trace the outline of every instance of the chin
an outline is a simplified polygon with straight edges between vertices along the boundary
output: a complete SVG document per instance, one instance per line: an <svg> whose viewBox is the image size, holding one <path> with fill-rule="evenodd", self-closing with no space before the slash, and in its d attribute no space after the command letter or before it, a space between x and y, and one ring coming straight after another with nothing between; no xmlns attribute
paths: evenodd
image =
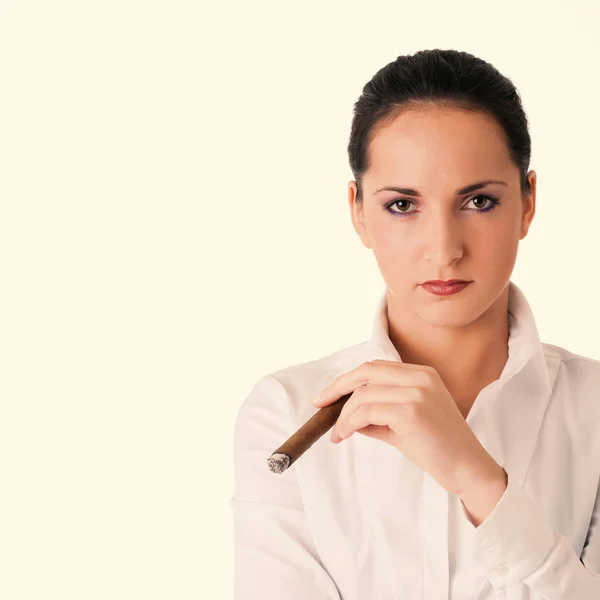
<svg viewBox="0 0 600 600"><path fill-rule="evenodd" d="M433 326L460 327L467 325L476 320L479 316L473 306L471 302L449 302L443 303L433 303L428 306L424 306L421 302L415 312L421 320Z"/></svg>

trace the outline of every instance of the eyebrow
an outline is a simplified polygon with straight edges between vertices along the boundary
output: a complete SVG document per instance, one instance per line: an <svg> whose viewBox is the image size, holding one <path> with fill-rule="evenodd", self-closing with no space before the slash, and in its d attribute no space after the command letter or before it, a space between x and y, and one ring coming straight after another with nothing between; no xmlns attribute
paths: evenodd
<svg viewBox="0 0 600 600"><path fill-rule="evenodd" d="M490 184L499 184L507 186L508 184L505 182L497 180L482 180L458 189L455 193L457 195L461 195L466 194L484 187ZM392 191L403 194L416 197L422 197L420 193L416 190L411 188L403 188L395 186L386 186L376 191L375 194L376 194L382 191Z"/></svg>

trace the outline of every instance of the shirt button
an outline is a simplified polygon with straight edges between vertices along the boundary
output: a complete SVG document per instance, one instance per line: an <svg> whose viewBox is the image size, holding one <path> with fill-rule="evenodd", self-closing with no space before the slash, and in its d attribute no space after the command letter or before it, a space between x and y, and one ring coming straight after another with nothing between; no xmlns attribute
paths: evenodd
<svg viewBox="0 0 600 600"><path fill-rule="evenodd" d="M497 575L503 576L507 574L508 572L508 568L504 565L502 565L495 568L494 571Z"/></svg>

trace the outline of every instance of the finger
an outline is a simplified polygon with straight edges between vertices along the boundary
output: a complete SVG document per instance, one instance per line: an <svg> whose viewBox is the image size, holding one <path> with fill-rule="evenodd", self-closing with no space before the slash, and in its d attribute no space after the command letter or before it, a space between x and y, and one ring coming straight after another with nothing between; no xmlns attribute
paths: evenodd
<svg viewBox="0 0 600 600"><path fill-rule="evenodd" d="M392 443L389 438L395 433L387 426L369 425L360 429L357 429L355 433L367 436L388 443ZM332 430L331 441L335 443L342 441L340 437L335 435Z"/></svg>
<svg viewBox="0 0 600 600"><path fill-rule="evenodd" d="M373 360L364 363L358 367L339 376L322 390L319 396L314 402L315 406L322 407L332 403L345 394L350 393L360 386L383 385L409 386L427 382L431 378L430 367L419 365L414 365L397 361Z"/></svg>
<svg viewBox="0 0 600 600"><path fill-rule="evenodd" d="M367 403L386 403L401 404L411 402L416 402L422 399L423 395L423 391L419 388L413 387L405 387L394 385L368 385L356 388L353 393L344 405L336 422L336 426L343 423L351 413L355 411L361 405Z"/></svg>
<svg viewBox="0 0 600 600"><path fill-rule="evenodd" d="M368 403L360 406L346 417L343 422L335 425L333 436L337 435L342 439L346 439L359 429L371 425L387 426L393 429L398 426L402 419L403 404L380 403Z"/></svg>
<svg viewBox="0 0 600 600"><path fill-rule="evenodd" d="M338 419L352 412L360 405L366 403L400 403L413 402L422 398L423 394L422 388L410 386L394 385L366 385L356 388L345 404Z"/></svg>
<svg viewBox="0 0 600 600"><path fill-rule="evenodd" d="M355 433L376 439L377 439L386 443L393 443L389 440L394 433L390 428L386 426L373 425L369 425L360 429L357 429Z"/></svg>
<svg viewBox="0 0 600 600"><path fill-rule="evenodd" d="M337 377L333 381L323 388L318 396L314 401L314 405L320 407L325 406L336 400L343 395L353 391L359 386L369 384L369 376L365 367L381 367L377 363L383 361L368 361L355 368Z"/></svg>

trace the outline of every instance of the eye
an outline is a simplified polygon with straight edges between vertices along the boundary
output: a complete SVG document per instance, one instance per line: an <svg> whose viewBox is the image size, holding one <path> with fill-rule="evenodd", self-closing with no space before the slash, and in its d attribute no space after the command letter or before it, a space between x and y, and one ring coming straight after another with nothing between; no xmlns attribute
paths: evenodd
<svg viewBox="0 0 600 600"><path fill-rule="evenodd" d="M490 202L483 208L479 207L475 210L471 209L466 209L472 212L477 212L484 213L495 209L496 206L500 204L497 198L487 195L479 194L472 197L469 201L470 202L476 201L478 199L482 199L486 202ZM406 199L397 199L385 205L385 210L394 216L407 216L419 211L392 210L392 207L401 203L415 204L412 200Z"/></svg>

